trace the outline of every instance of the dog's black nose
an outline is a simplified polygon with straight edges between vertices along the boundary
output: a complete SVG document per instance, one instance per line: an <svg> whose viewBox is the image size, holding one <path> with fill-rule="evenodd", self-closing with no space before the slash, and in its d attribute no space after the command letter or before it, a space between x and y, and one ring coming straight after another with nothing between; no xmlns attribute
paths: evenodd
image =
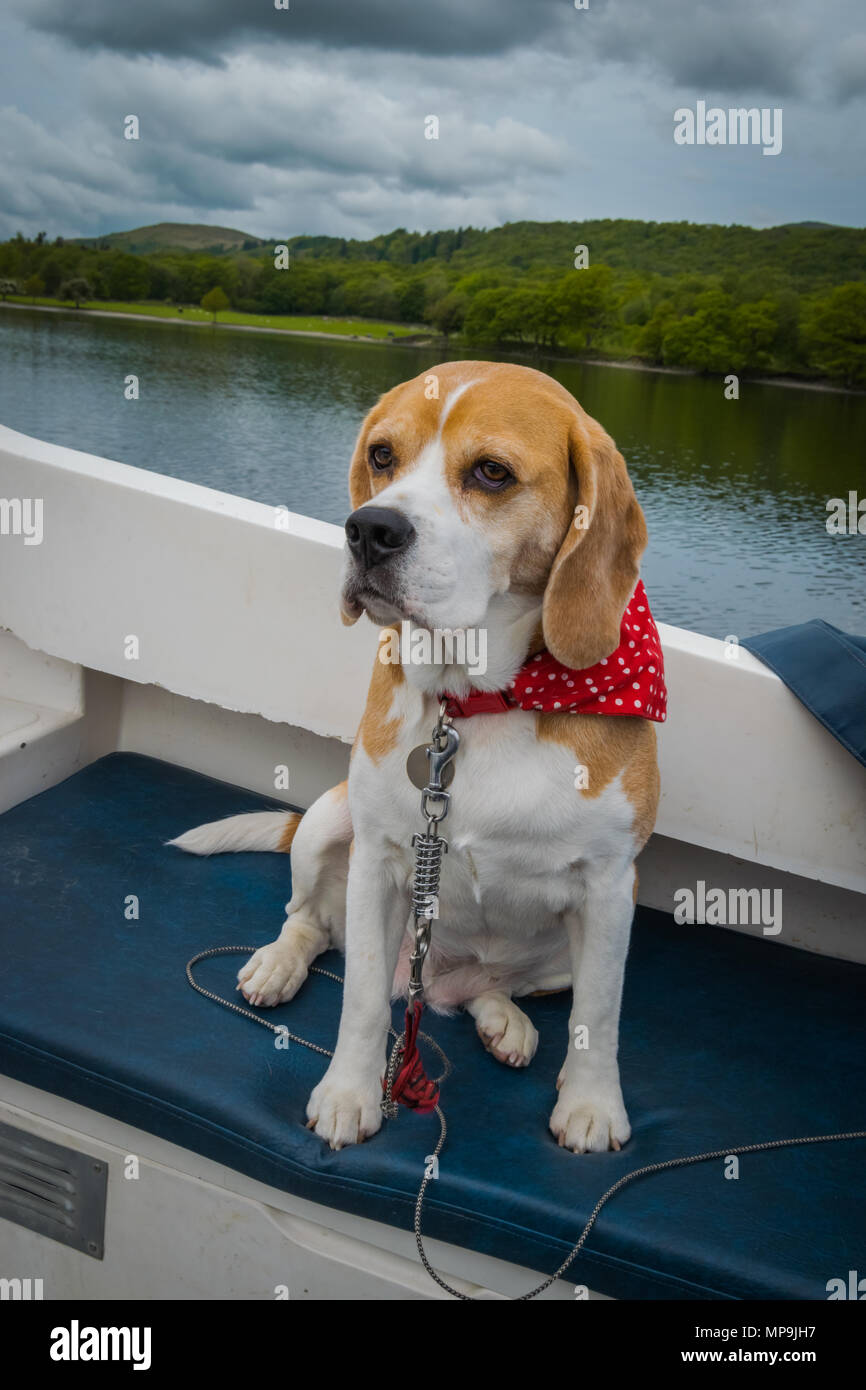
<svg viewBox="0 0 866 1390"><path fill-rule="evenodd" d="M353 556L364 570L369 570L406 549L416 534L413 526L403 514L391 508L364 506L351 514L345 525L349 548Z"/></svg>

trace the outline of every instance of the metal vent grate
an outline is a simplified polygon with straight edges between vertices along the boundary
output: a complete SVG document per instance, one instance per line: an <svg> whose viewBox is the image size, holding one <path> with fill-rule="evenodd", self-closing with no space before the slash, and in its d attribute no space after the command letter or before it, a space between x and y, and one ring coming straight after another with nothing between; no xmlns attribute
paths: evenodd
<svg viewBox="0 0 866 1390"><path fill-rule="evenodd" d="M0 1122L0 1217L70 1246L97 1259L103 1258L107 1173L107 1164L79 1151L48 1141L25 1131Z"/></svg>

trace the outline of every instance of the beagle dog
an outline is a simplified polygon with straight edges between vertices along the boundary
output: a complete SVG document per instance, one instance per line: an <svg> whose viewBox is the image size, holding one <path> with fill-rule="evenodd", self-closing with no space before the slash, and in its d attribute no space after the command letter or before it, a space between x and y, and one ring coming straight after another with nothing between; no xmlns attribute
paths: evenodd
<svg viewBox="0 0 866 1390"><path fill-rule="evenodd" d="M486 636L486 664L462 659L376 660L346 782L326 792L304 813L256 813L201 826L171 842L192 853L291 848L293 888L279 939L257 950L239 972L239 986L249 1003L265 1007L292 1000L317 955L335 946L346 952L344 1000L335 1054L306 1107L311 1128L334 1149L371 1137L382 1124L382 1080L392 998L407 992L413 831L420 829L419 792L405 771L409 751L429 742L444 691L459 704L473 692L506 692L501 708L454 722L460 736L436 919L424 975L426 1003L440 1011L466 1010L487 1050L507 1067L527 1066L537 1049L537 1032L517 1001L534 993L573 988L573 1002L550 1128L560 1145L579 1153L618 1149L631 1137L617 1059L621 992L637 886L635 859L653 829L659 792L654 723L663 717L663 670L657 632L641 667L655 711L604 694L597 677L628 632L647 530L622 457L609 436L559 383L539 371L511 364L461 361L445 363L385 393L362 424L352 462L341 610L346 624L367 613L392 651L418 633L479 631ZM533 698L542 658L563 683L559 701ZM592 688L595 713L583 713L577 689ZM509 703L522 672L521 704Z"/></svg>

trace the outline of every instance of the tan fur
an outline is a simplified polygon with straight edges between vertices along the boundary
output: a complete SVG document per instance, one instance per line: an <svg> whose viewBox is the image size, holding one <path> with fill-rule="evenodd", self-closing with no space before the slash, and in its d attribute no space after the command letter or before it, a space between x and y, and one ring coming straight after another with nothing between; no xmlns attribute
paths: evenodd
<svg viewBox="0 0 866 1390"><path fill-rule="evenodd" d="M302 817L301 813L292 813L282 834L277 848L279 852L286 853L290 853L294 838Z"/></svg>
<svg viewBox="0 0 866 1390"><path fill-rule="evenodd" d="M647 531L622 458L611 439L562 386L544 374L511 364L457 362L440 365L384 394L361 426L350 469L350 495L354 510L398 484L382 505L404 506L411 523L444 513L440 557L447 537L476 532L447 594L448 564L442 563L443 598L422 581L422 622L461 604L458 581L475 584L478 609L505 592L534 600L504 607L540 616L530 637L525 625L508 629L502 650L512 672L526 640L526 655L546 647L562 664L587 669L618 647L623 612L636 583ZM562 1088L549 1125L559 1144L578 1152L619 1150L631 1135L617 1070L616 1047L622 980L637 881L631 862L652 831L659 795L655 729L645 718L556 712L535 715L536 738L561 747L551 760L565 773L565 750L590 771L579 825L574 827L574 854L557 884L528 887L529 910L510 915L500 904L499 938L487 917L471 906L464 881L468 939L444 926L457 968L437 968L435 949L427 965L428 1002L465 1007L507 1033L516 1019L522 1023L516 1052L490 1050L511 1065L525 1065L535 1048L525 1040L534 1030L511 999L538 984L556 989L579 970L576 997L603 1052L588 1066L570 1044L557 1086ZM336 1150L375 1133L381 1122L381 1068L391 967L383 971L386 920L396 932L406 908L379 870L381 844L392 846L405 830L399 804L381 810L391 777L404 777L397 758L370 772L398 748L404 757L412 743L403 717L419 707L401 666L376 660L355 744L367 754L353 762L352 810L320 798L296 847L295 886L300 906L288 918L279 941L258 950L239 976L246 997L261 1006L291 999L316 952L344 941L349 955L339 1040L330 1067L311 1095L307 1111L311 1127ZM345 622L376 612L376 592L363 589L350 561L343 597ZM520 934L536 897L552 939L559 924L568 937L536 958L534 941ZM540 757L523 739L527 719L501 714L495 728L507 759L519 731L521 757ZM345 849L374 908L346 898L347 922L340 919ZM539 827L557 846L561 820L566 837L576 803L560 795ZM477 469L488 459L506 466L510 477L500 489L484 488ZM398 581L394 603L386 604L388 638L398 629L393 615L414 603L410 581L402 594ZM563 912L577 863L583 880L583 904ZM489 849L491 869L507 879L510 863L496 844ZM320 928L313 944L298 946L297 919ZM386 469L371 466L371 450L381 446L391 451ZM423 681L411 675L413 686L434 695L439 676ZM436 560L426 561L419 529L420 574L434 572ZM479 882L468 842L462 868ZM588 526L574 526L576 505L587 507ZM293 817L280 846L288 849L298 824ZM515 802L521 797L520 766L513 768ZM557 874L556 855L543 860Z"/></svg>
<svg viewBox="0 0 866 1390"><path fill-rule="evenodd" d="M638 578L640 556L646 544L646 526L622 457L608 434L559 383L542 373L509 364L466 361L439 365L386 393L363 421L348 474L352 508L357 508L387 487L414 463L439 430L442 407L455 387L472 382L471 389L456 399L442 427L447 478L460 512L488 519L500 535L510 537L515 549L507 578L510 591L544 595L543 643L564 665L589 668L618 645L621 616ZM480 457L503 458L516 477L516 484L499 493L466 486L466 470ZM380 473L371 469L370 450L386 443L394 455L393 467ZM588 526L574 526L576 506L587 508ZM342 611L343 623L352 624L359 614ZM433 378L438 384L438 397L427 396Z"/></svg>
<svg viewBox="0 0 866 1390"><path fill-rule="evenodd" d="M555 713L540 713L535 717L538 738L557 743L569 749L580 764L588 769L588 787L580 789L582 797L597 798L617 775L622 774L623 789L634 810L634 832L637 850L646 842L654 824L659 794L655 728L647 720L632 716L605 716L593 714Z"/></svg>
<svg viewBox="0 0 866 1390"><path fill-rule="evenodd" d="M564 664L579 669L590 667L614 650L619 643L622 615L639 577L639 561L647 540L646 524L628 476L624 460L603 428L581 410L571 429L571 456L577 479L577 504L588 508L588 526L577 526L572 516L560 550L552 567L544 599L543 619L547 649Z"/></svg>
<svg viewBox="0 0 866 1390"><path fill-rule="evenodd" d="M353 754L359 742L373 762L377 763L396 747L399 740L402 721L399 717L390 717L395 691L405 683L405 677L401 666L395 663L383 663L376 657L369 687L366 706L353 747ZM396 629L383 629L384 634Z"/></svg>

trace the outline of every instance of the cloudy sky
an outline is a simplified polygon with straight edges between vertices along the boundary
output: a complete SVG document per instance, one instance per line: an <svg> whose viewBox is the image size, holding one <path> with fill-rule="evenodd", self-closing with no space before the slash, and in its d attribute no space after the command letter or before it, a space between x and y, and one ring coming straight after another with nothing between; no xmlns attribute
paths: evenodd
<svg viewBox="0 0 866 1390"><path fill-rule="evenodd" d="M285 11L265 0L0 0L0 234L92 235L165 220L225 224L265 237L319 233L364 237L399 226L420 229L532 219L623 217L766 225L807 220L863 225L866 140L866 8L856 0L589 0L588 9L576 11L573 0L289 0ZM700 101L709 105L783 108L783 152L765 157L758 147L679 146L673 141L674 110ZM141 123L138 142L123 139L123 118L134 113ZM425 116L439 117L439 140L425 140Z"/></svg>

